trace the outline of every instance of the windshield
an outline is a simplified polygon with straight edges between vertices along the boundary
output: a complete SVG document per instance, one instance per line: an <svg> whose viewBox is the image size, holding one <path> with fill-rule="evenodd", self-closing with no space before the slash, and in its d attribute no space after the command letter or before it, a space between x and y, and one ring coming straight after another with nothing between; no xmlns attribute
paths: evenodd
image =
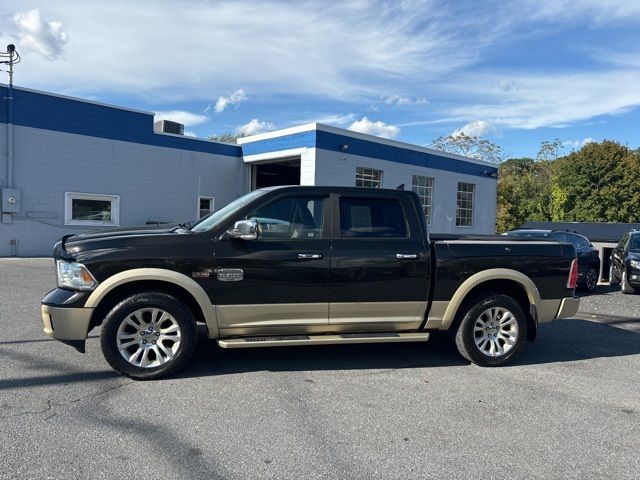
<svg viewBox="0 0 640 480"><path fill-rule="evenodd" d="M190 229L191 231L198 232L202 232L210 230L218 224L226 220L235 213L235 212L266 192L262 190L256 190L242 196L218 210L215 211L202 219Z"/></svg>
<svg viewBox="0 0 640 480"><path fill-rule="evenodd" d="M525 230L521 231L512 231L506 232L506 235L511 236L530 238L550 238L550 232L534 231L528 231Z"/></svg>
<svg viewBox="0 0 640 480"><path fill-rule="evenodd" d="M640 235L633 235L631 238L629 245L629 250L640 250Z"/></svg>

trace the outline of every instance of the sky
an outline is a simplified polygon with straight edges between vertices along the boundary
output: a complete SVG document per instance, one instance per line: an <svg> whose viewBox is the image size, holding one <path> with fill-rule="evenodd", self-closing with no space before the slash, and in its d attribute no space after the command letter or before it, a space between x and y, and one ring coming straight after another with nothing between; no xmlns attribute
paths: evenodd
<svg viewBox="0 0 640 480"><path fill-rule="evenodd" d="M483 137L502 146L506 158L536 155L541 141L559 138L568 152L588 142L612 139L635 148L640 146L640 0L469 1L411 0L295 1L132 1L4 0L0 6L0 46L13 42L24 59L16 67L14 84L154 112L157 116L185 123L187 134L204 138L230 132L248 134L318 122L426 146L437 136L462 133Z"/></svg>

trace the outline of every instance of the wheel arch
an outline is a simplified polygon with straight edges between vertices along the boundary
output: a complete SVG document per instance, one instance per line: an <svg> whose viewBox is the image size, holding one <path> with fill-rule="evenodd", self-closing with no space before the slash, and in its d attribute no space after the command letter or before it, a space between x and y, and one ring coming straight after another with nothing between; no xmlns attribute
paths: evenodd
<svg viewBox="0 0 640 480"><path fill-rule="evenodd" d="M527 318L527 339L533 341L536 336L540 310L544 310L538 289L531 279L522 273L511 269L489 269L477 273L465 280L455 292L445 311L441 328L448 329L453 328L460 319L458 314L467 301L477 294L484 291L504 294L514 298L522 308ZM556 314L557 308L552 313Z"/></svg>
<svg viewBox="0 0 640 480"><path fill-rule="evenodd" d="M209 338L217 338L219 333L215 308L204 289L192 279L183 274L170 270L154 268L142 268L123 271L110 277L99 284L89 297L84 307L94 308L90 328L99 325L110 309L124 296L145 290L150 291L162 291L176 296L185 302L193 312L196 320L206 323Z"/></svg>

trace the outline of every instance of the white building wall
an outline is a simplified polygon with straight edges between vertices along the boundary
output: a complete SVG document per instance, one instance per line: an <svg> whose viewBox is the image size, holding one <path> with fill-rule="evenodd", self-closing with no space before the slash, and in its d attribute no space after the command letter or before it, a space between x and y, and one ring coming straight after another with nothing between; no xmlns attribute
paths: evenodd
<svg viewBox="0 0 640 480"><path fill-rule="evenodd" d="M494 178L463 174L356 155L319 149L312 149L315 153L315 185L338 186L355 186L356 167L367 167L383 171L383 187L393 189L404 183L406 191L411 189L414 174L433 178L432 219L430 231L434 233L479 234L495 234L497 182ZM456 227L455 218L458 181L475 184L473 208L473 227Z"/></svg>
<svg viewBox="0 0 640 480"><path fill-rule="evenodd" d="M183 222L197 219L198 195L214 197L217 208L247 192L247 168L239 157L234 157L133 143L19 126L14 126L14 186L21 191L21 211L13 216L10 224L0 223L0 257L17 253L11 250L10 240L17 240L17 252L19 256L50 255L54 244L62 235L90 230L95 227L64 226L65 191L120 196L120 226L144 225L147 221L170 222ZM0 152L6 152L6 134L0 137Z"/></svg>

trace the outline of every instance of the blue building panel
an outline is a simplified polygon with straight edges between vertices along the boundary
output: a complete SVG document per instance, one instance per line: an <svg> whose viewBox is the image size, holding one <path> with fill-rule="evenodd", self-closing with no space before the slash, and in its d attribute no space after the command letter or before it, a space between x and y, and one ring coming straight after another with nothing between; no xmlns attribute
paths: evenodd
<svg viewBox="0 0 640 480"><path fill-rule="evenodd" d="M154 115L123 109L15 88L13 92L13 123L17 125L41 129L96 137L148 145L236 157L242 157L242 149L238 146L181 137L157 134L153 131ZM0 122L7 123L7 108L1 108ZM8 88L3 86L0 89L0 97L5 98L8 93Z"/></svg>
<svg viewBox="0 0 640 480"><path fill-rule="evenodd" d="M498 168L467 161L377 142L347 136L321 130L313 130L246 143L242 145L244 156L305 147L310 148L317 148L341 153L343 145L348 145L348 154L356 155L423 167L487 178L497 174Z"/></svg>

